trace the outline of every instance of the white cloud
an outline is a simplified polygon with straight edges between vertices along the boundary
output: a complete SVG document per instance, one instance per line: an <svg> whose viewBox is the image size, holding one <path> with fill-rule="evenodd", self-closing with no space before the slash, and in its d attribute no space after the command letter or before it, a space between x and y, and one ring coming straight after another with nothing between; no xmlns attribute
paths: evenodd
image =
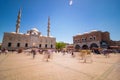
<svg viewBox="0 0 120 80"><path fill-rule="evenodd" d="M71 0L69 2L70 7L73 3L73 1Z"/></svg>

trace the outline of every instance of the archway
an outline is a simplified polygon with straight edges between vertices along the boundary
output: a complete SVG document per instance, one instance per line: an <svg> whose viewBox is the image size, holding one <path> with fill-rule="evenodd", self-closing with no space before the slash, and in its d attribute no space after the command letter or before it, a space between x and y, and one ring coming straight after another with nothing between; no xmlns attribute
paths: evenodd
<svg viewBox="0 0 120 80"><path fill-rule="evenodd" d="M98 48L98 45L96 43L92 43L90 46L90 49L94 48Z"/></svg>
<svg viewBox="0 0 120 80"><path fill-rule="evenodd" d="M82 48L83 49L88 49L88 46L87 45L83 45Z"/></svg>
<svg viewBox="0 0 120 80"><path fill-rule="evenodd" d="M97 54L100 54L100 52L97 44L96 43L92 43L90 46L90 50L91 48L93 52Z"/></svg>
<svg viewBox="0 0 120 80"><path fill-rule="evenodd" d="M80 47L81 46L77 45L76 44L75 49L80 49Z"/></svg>
<svg viewBox="0 0 120 80"><path fill-rule="evenodd" d="M79 51L80 47L79 45L76 45L75 48L76 51Z"/></svg>

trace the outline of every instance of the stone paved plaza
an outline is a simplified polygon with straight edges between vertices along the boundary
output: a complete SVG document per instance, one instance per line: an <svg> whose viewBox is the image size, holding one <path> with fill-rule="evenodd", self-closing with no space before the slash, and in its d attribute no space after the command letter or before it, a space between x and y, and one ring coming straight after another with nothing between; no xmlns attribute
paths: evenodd
<svg viewBox="0 0 120 80"><path fill-rule="evenodd" d="M53 54L53 58L48 62L45 61L43 57L44 57L43 55L39 54L36 55L35 59L32 59L32 55L29 55L25 53L22 53L18 54L9 52L7 55L3 54L0 55L0 80L120 80L120 54L112 54L111 53L110 58L107 58L103 55L98 55L94 54L93 57L93 62L91 63L88 57L87 59L87 63L83 63L83 61L79 59L79 57L78 56L73 58L70 54L63 55L60 53L55 53Z"/></svg>

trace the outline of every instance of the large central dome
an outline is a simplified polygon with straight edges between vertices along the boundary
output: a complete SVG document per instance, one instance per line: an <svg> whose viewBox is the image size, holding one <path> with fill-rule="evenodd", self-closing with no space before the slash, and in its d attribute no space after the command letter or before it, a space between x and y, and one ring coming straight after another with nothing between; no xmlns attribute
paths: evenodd
<svg viewBox="0 0 120 80"><path fill-rule="evenodd" d="M39 32L40 31L36 28L32 28L31 30Z"/></svg>
<svg viewBox="0 0 120 80"><path fill-rule="evenodd" d="M32 28L31 30L27 31L27 34L34 35L36 35L40 36L41 35L41 31L40 33L39 30L36 28Z"/></svg>

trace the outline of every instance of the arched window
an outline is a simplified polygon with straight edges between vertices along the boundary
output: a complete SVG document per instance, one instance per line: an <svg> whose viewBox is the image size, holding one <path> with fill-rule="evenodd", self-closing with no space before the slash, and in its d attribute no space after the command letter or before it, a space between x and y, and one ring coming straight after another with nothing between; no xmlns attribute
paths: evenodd
<svg viewBox="0 0 120 80"><path fill-rule="evenodd" d="M82 38L82 42L86 42L87 39L86 38Z"/></svg>
<svg viewBox="0 0 120 80"><path fill-rule="evenodd" d="M90 41L93 40L92 36L89 37Z"/></svg>
<svg viewBox="0 0 120 80"><path fill-rule="evenodd" d="M96 40L96 36L93 36L93 40Z"/></svg>
<svg viewBox="0 0 120 80"><path fill-rule="evenodd" d="M25 47L28 47L28 43L27 44L26 42Z"/></svg>
<svg viewBox="0 0 120 80"><path fill-rule="evenodd" d="M47 48L47 44L46 43L45 48Z"/></svg>
<svg viewBox="0 0 120 80"><path fill-rule="evenodd" d="M17 47L20 47L20 43L17 43Z"/></svg>
<svg viewBox="0 0 120 80"><path fill-rule="evenodd" d="M12 43L10 41L8 44L8 47L11 47Z"/></svg>
<svg viewBox="0 0 120 80"><path fill-rule="evenodd" d="M39 44L39 48L41 48L41 44Z"/></svg>
<svg viewBox="0 0 120 80"><path fill-rule="evenodd" d="M51 48L53 48L53 45L51 43Z"/></svg>

